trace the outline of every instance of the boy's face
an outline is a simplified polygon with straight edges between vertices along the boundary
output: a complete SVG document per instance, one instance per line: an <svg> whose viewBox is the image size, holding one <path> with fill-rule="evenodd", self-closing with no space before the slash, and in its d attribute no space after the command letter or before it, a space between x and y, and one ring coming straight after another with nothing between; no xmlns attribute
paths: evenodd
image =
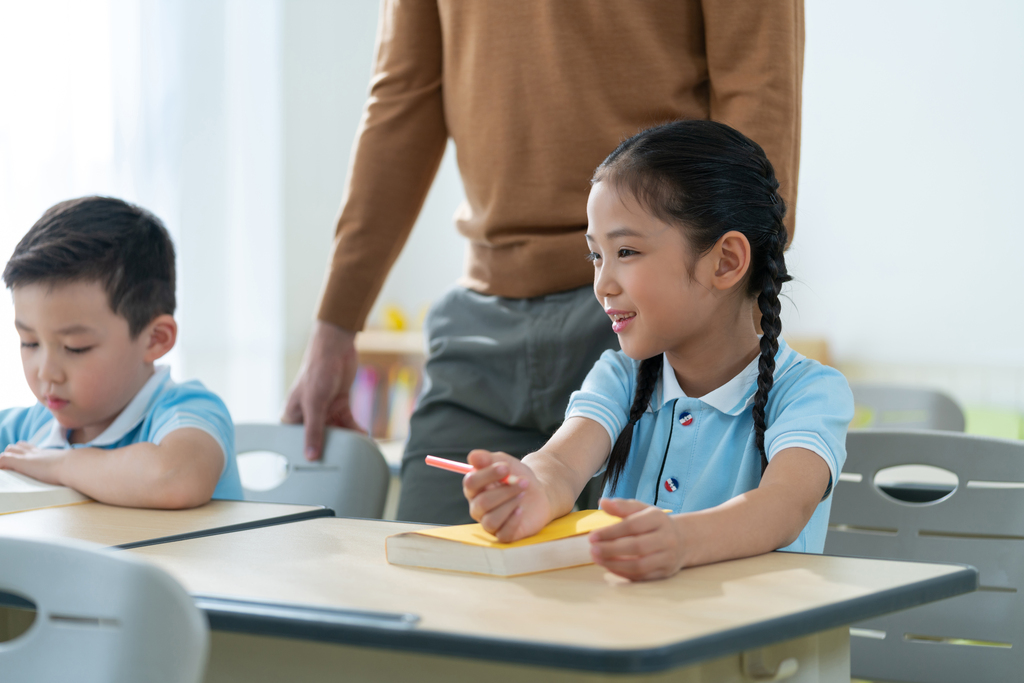
<svg viewBox="0 0 1024 683"><path fill-rule="evenodd" d="M86 442L98 436L126 406L153 373L152 324L135 339L131 339L127 320L111 311L106 293L99 282L82 281L54 285L43 283L18 286L13 291L15 322L21 341L21 355L26 379L36 398L49 409L63 428L71 430L70 441L77 443Z"/></svg>

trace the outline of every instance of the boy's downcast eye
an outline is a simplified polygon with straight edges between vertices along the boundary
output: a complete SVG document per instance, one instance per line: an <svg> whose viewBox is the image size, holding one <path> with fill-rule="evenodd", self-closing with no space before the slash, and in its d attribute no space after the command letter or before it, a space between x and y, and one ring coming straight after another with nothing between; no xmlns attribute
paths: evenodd
<svg viewBox="0 0 1024 683"><path fill-rule="evenodd" d="M24 348L34 348L38 347L38 343L36 342L21 342L21 347Z"/></svg>
<svg viewBox="0 0 1024 683"><path fill-rule="evenodd" d="M81 348L65 347L65 348L69 353L76 354L80 354L84 353L88 351L93 347L90 346L88 347L79 347Z"/></svg>

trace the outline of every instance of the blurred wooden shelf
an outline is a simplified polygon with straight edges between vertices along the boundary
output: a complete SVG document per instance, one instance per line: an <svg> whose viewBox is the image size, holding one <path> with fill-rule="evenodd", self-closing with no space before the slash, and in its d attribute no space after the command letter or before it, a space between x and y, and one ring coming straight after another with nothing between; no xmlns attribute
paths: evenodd
<svg viewBox="0 0 1024 683"><path fill-rule="evenodd" d="M364 354L424 355L425 349L425 339L422 331L396 331L371 329L360 332L356 335L355 344L357 352Z"/></svg>
<svg viewBox="0 0 1024 683"><path fill-rule="evenodd" d="M816 360L824 365L833 365L832 359L828 342L825 338L817 337L795 337L793 338L785 337L787 343L793 350L810 359Z"/></svg>

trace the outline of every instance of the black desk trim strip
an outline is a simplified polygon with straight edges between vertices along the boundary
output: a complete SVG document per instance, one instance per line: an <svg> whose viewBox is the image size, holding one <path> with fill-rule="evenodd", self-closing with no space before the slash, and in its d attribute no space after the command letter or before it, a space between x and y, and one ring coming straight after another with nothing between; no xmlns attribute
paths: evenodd
<svg viewBox="0 0 1024 683"><path fill-rule="evenodd" d="M647 649L617 650L577 647L426 631L414 627L398 628L348 623L343 618L330 621L315 618L317 608L271 605L263 609L261 603L194 595L214 630L357 646L385 648L401 651L557 668L617 673L648 673L684 666L845 626L870 618L973 591L977 588L978 573L974 567L954 565L962 568L959 572L827 606L712 634L676 644ZM297 610L290 617L280 613L281 606ZM322 610L344 615L346 610Z"/></svg>
<svg viewBox="0 0 1024 683"><path fill-rule="evenodd" d="M388 630L398 630L407 631L415 628L420 619L417 615L409 613L395 613L366 610L342 609L305 605L249 601L214 596L192 595L196 605L208 614L216 613L224 618L243 619L249 615L256 618L287 621L291 623L310 623L322 626L328 624L362 628L369 627Z"/></svg>
<svg viewBox="0 0 1024 683"><path fill-rule="evenodd" d="M200 530L191 532L111 546L117 549L132 549L223 534L249 530L312 519L324 517L334 517L335 513L331 508L321 507L317 509L249 522Z"/></svg>

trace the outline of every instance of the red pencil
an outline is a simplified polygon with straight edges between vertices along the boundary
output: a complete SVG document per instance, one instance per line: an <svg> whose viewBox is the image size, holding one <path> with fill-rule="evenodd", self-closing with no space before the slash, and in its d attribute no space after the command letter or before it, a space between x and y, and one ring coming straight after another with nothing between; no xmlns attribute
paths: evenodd
<svg viewBox="0 0 1024 683"><path fill-rule="evenodd" d="M430 455L427 455L425 459L426 464L442 469L463 474L471 473L475 469L469 464L442 458ZM510 474L500 481L500 483L514 485L519 481L519 477Z"/></svg>

